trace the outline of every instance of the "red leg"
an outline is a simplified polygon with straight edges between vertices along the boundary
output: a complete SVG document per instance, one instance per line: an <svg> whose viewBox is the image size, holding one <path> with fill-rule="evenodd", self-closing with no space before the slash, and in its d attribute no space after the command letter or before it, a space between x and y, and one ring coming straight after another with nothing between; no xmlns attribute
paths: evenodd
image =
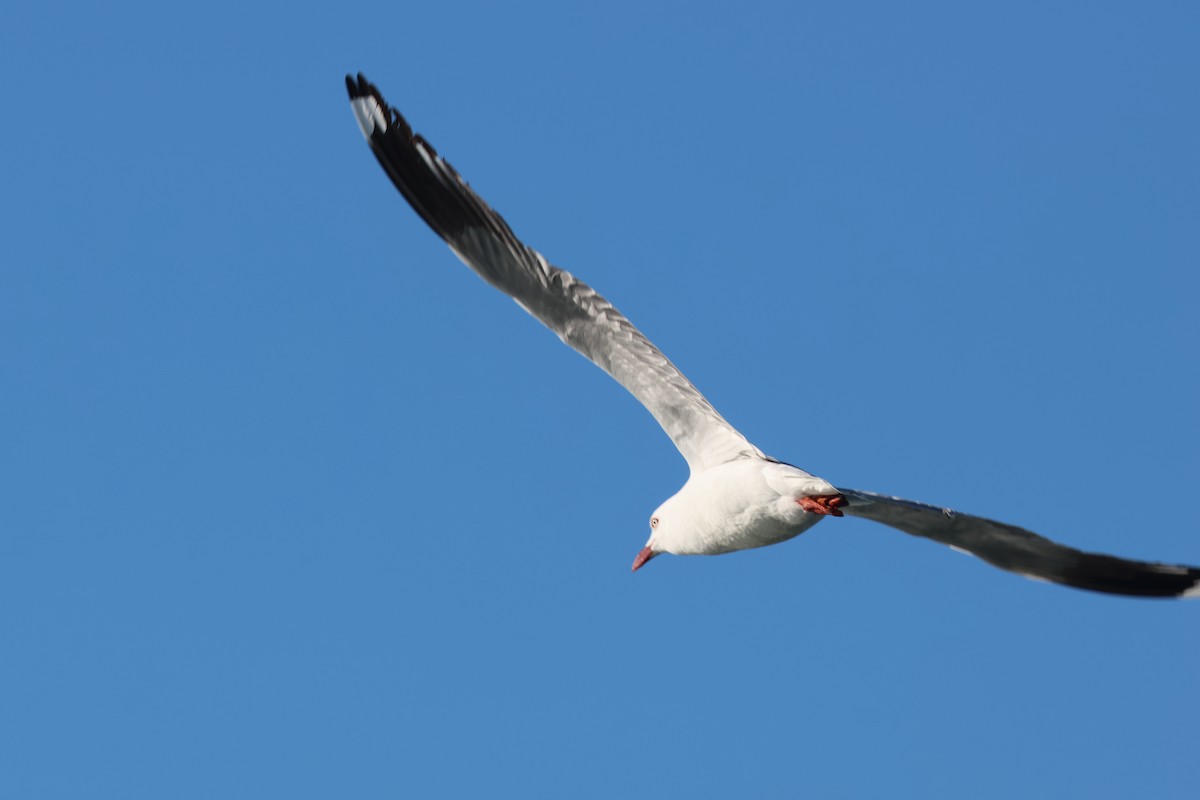
<svg viewBox="0 0 1200 800"><path fill-rule="evenodd" d="M839 494L831 495L804 496L797 499L797 504L804 510L811 513L841 517L844 513L838 508L846 503L845 497Z"/></svg>

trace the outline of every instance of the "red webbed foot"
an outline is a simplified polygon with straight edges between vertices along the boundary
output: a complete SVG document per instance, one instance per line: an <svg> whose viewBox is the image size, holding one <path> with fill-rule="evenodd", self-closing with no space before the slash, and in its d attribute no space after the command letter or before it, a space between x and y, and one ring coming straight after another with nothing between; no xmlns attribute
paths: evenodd
<svg viewBox="0 0 1200 800"><path fill-rule="evenodd" d="M846 498L839 494L827 495L804 496L797 499L797 503L803 510L811 513L841 517L843 513L839 507L846 504Z"/></svg>

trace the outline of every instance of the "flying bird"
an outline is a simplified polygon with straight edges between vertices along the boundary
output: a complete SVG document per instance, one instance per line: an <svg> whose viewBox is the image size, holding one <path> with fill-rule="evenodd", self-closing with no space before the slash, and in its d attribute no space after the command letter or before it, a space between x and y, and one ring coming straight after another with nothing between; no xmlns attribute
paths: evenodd
<svg viewBox="0 0 1200 800"><path fill-rule="evenodd" d="M1073 549L1016 526L900 498L836 486L797 467L766 455L729 424L693 385L628 319L593 289L522 242L499 214L487 205L361 74L345 78L350 100L359 127L383 169L414 210L469 268L505 294L625 387L652 414L689 464L690 475L684 486L650 515L650 536L631 566L635 572L658 554L712 555L780 543L804 532L827 516L857 515L971 554L999 568L1037 579L1098 592L1149 597L1200 597L1200 568L1131 560Z"/></svg>

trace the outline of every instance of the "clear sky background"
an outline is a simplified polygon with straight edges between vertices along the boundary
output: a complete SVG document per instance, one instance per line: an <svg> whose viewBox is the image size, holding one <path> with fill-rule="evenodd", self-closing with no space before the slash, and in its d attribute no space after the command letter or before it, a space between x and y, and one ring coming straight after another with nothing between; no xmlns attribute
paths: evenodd
<svg viewBox="0 0 1200 800"><path fill-rule="evenodd" d="M1115 599L1031 582L864 520L830 520L782 546L716 558L663 558L630 575L651 511L684 482L687 467L649 415L622 389L459 264L395 193L360 137L346 100L342 75L362 69L525 239L610 298L762 449L838 483L947 505L1023 525L1076 546L1140 558L1200 564L1198 384L1200 221L1200 7L1193 3L1039 3L993 3L540 3L25 4L6 10L0 30L0 207L0 796L13 798L644 797L1194 798L1200 732L1200 604Z"/></svg>

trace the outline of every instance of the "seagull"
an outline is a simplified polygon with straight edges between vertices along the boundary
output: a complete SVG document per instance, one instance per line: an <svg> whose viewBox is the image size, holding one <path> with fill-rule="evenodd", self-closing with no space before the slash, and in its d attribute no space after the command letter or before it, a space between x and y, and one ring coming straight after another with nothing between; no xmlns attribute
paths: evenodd
<svg viewBox="0 0 1200 800"><path fill-rule="evenodd" d="M691 474L682 488L654 511L649 520L650 536L631 566L635 572L659 554L714 555L775 544L798 536L826 517L854 516L872 520L972 555L996 567L1034 579L1097 592L1144 597L1200 597L1200 568L1126 559L1074 549L1015 526L926 504L872 492L838 487L802 469L766 455L724 419L687 378L634 325L596 291L519 240L509 226L386 100L362 74L345 77L351 106L362 133L381 166L411 207L466 265L620 383L653 415L687 462Z"/></svg>

